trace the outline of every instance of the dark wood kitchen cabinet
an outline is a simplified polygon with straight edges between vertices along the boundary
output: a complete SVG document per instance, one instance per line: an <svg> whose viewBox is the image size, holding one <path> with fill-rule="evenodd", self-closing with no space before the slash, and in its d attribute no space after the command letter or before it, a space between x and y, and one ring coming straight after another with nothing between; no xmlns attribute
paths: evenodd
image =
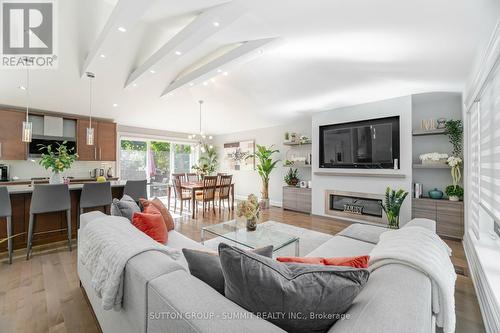
<svg viewBox="0 0 500 333"><path fill-rule="evenodd" d="M89 121L87 120L79 119L77 123L77 151L79 156L79 160L84 161L116 161L116 124L111 122L96 121L92 121L92 128L94 128L94 145L90 146L86 145L86 130L89 126Z"/></svg>
<svg viewBox="0 0 500 333"><path fill-rule="evenodd" d="M24 112L22 112L11 110L0 110L0 160L25 160L27 157L27 144L21 141L22 124L26 116Z"/></svg>

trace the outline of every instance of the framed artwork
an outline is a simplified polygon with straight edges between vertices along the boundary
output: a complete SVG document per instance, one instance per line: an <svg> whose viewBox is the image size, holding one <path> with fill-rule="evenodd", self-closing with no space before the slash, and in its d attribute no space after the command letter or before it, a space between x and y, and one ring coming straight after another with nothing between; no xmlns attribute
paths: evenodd
<svg viewBox="0 0 500 333"><path fill-rule="evenodd" d="M224 143L224 159L227 169L231 170L246 171L255 170L255 157L246 158L251 155L255 152L255 143L252 139L247 141L243 141L230 143Z"/></svg>

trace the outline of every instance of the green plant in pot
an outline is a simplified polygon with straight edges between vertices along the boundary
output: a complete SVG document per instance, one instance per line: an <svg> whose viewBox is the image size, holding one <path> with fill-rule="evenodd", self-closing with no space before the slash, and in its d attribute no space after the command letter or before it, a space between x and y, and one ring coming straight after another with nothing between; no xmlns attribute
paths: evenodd
<svg viewBox="0 0 500 333"><path fill-rule="evenodd" d="M277 164L280 160L273 160L272 155L275 153L279 153L279 150L275 150L272 145L268 147L261 145L256 145L257 149L255 153L248 156L245 158L250 158L254 157L258 160L257 169L258 173L261 178L262 182L261 199L265 208L269 208L269 181L271 172L275 169Z"/></svg>
<svg viewBox="0 0 500 333"><path fill-rule="evenodd" d="M448 136L449 140L453 147L452 155L456 157L462 157L463 149L463 125L461 120L455 120L451 119L451 120L446 121L445 125L446 135Z"/></svg>
<svg viewBox="0 0 500 333"><path fill-rule="evenodd" d="M68 141L64 141L62 144L56 143L57 147L53 148L52 145L45 145L39 144L39 151L42 151L41 158L39 164L45 168L45 169L50 170L52 174L49 180L50 184L62 184L62 178L61 173L66 170L70 169L74 161L78 158L78 154L74 153L74 148L68 148L66 145Z"/></svg>
<svg viewBox="0 0 500 333"><path fill-rule="evenodd" d="M298 169L296 169L290 168L284 178L285 183L290 186L295 186L299 183L300 179L298 177Z"/></svg>
<svg viewBox="0 0 500 333"><path fill-rule="evenodd" d="M463 198L464 189L459 185L461 178L461 173L462 159L459 157L455 157L453 156L448 158L447 163L451 168L451 173L453 184L448 186L445 191L450 201L459 201L462 196Z"/></svg>
<svg viewBox="0 0 500 333"><path fill-rule="evenodd" d="M401 207L405 199L408 194L409 193L401 189L397 191L393 190L389 187L387 187L385 195L384 203L381 204L382 208L387 216L389 228L394 229L399 229L399 216Z"/></svg>

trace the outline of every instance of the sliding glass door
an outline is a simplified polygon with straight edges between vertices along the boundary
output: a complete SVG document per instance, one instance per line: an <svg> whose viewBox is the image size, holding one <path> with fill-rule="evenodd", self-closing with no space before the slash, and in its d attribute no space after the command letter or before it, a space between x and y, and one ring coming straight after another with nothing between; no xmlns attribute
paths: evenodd
<svg viewBox="0 0 500 333"><path fill-rule="evenodd" d="M166 196L166 186L170 181L172 173L190 172L195 160L195 150L189 143L177 143L165 141L142 138L132 138L124 137L120 139L120 178L123 180L134 180L147 179L149 196Z"/></svg>

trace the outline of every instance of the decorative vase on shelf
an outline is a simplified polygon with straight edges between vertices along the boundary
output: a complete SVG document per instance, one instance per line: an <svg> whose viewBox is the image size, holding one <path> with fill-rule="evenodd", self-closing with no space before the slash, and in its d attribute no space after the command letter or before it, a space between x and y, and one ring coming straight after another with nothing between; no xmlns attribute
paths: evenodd
<svg viewBox="0 0 500 333"><path fill-rule="evenodd" d="M431 199L442 199L444 193L436 188L435 188L432 190L428 191L428 194Z"/></svg>
<svg viewBox="0 0 500 333"><path fill-rule="evenodd" d="M49 184L62 184L63 182L63 180L61 174L58 172L53 172L50 177L49 180Z"/></svg>
<svg viewBox="0 0 500 333"><path fill-rule="evenodd" d="M454 201L456 202L460 200L461 199L457 196L449 196L449 201Z"/></svg>
<svg viewBox="0 0 500 333"><path fill-rule="evenodd" d="M254 218L250 219L247 219L246 227L248 231L255 231L257 226L257 220Z"/></svg>

